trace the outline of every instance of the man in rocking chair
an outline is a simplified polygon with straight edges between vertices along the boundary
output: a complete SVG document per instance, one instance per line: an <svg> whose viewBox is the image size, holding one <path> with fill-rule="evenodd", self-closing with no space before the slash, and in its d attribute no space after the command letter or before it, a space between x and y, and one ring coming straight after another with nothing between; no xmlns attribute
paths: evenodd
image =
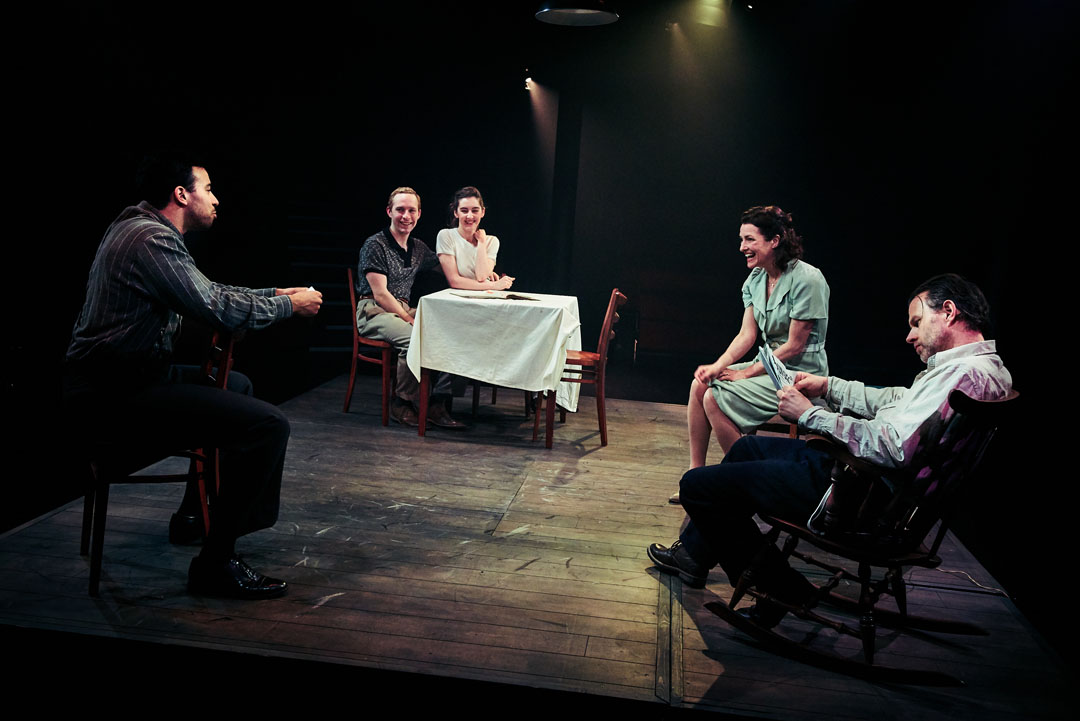
<svg viewBox="0 0 1080 721"><path fill-rule="evenodd" d="M777 391L779 415L811 432L832 438L857 457L874 464L897 468L909 464L918 445L938 436L952 412L947 397L955 388L980 401L1004 398L1011 389L1011 376L998 357L994 341L983 338L989 327L989 307L980 288L956 274L934 276L916 288L908 300L908 341L928 368L917 375L911 387L869 388L860 382L797 373L794 384ZM809 518L830 483L831 457L796 439L748 436L738 440L721 464L689 470L681 479L680 496L690 521L678 540L669 547L652 543L647 553L659 570L678 576L691 587L704 587L709 569L719 564L734 586L766 541L753 517L758 512L793 520ZM759 591L792 604L801 604L814 589L807 579L788 565L774 545L753 582ZM761 600L750 612L751 619L765 629L776 625L785 613L780 607ZM824 397L829 407L813 406L808 398Z"/></svg>

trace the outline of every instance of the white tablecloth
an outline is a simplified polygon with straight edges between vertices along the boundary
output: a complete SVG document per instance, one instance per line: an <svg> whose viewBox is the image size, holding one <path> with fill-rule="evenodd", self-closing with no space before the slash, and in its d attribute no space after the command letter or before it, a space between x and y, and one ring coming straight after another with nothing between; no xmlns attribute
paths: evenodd
<svg viewBox="0 0 1080 721"><path fill-rule="evenodd" d="M581 349L577 297L508 291L472 291L448 289L421 298L415 319L407 360L410 369L418 379L422 368L449 372L496 385L533 391L556 390L557 403L568 410L576 411L580 383L559 383L565 365L566 351ZM505 300L507 294L527 296L536 300Z"/></svg>

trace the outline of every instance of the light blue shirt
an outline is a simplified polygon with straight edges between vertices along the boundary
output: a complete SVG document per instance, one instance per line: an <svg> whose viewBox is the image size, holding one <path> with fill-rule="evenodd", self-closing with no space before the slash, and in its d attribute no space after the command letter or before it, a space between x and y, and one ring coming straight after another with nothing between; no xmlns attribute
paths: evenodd
<svg viewBox="0 0 1080 721"><path fill-rule="evenodd" d="M829 436L844 445L855 456L872 463L888 467L902 467L911 462L919 448L937 440L952 414L947 399L952 390L959 389L975 400L997 400L1006 396L1012 385L1011 375L997 354L995 341L987 340L968 344L937 353L928 360L927 369L917 375L911 387L869 388L860 382L830 377L826 399L831 408L813 407L800 416L799 425L813 432Z"/></svg>

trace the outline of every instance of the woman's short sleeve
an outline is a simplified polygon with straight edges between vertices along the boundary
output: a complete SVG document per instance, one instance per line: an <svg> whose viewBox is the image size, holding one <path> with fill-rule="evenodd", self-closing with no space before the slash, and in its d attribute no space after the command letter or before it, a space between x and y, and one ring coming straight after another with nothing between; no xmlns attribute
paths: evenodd
<svg viewBox="0 0 1080 721"><path fill-rule="evenodd" d="M744 282L741 289L742 299L744 309L753 305L753 300L752 295L751 284L755 274L751 273Z"/></svg>
<svg viewBox="0 0 1080 721"><path fill-rule="evenodd" d="M436 243L436 254L443 254L454 255L455 253L453 246L451 230L444 228L438 232Z"/></svg>
<svg viewBox="0 0 1080 721"><path fill-rule="evenodd" d="M800 262L800 272L794 277L790 293L790 318L798 320L828 319L828 308L830 293L829 287L822 273L816 268Z"/></svg>

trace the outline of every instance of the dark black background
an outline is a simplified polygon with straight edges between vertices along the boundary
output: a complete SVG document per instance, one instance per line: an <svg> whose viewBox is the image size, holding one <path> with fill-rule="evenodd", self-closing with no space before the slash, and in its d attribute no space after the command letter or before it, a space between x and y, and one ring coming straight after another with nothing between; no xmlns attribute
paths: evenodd
<svg viewBox="0 0 1080 721"><path fill-rule="evenodd" d="M1077 12L1066 2L654 2L619 3L623 17L612 27L552 28L532 19L535 2L464 0L456 3L383 4L307 3L273 8L252 2L225 7L54 3L10 27L17 39L8 51L9 276L11 298L4 405L18 427L8 438L19 451L14 500L5 503L4 526L33 517L72 487L71 472L54 464L66 440L52 432L58 402L58 370L83 295L87 270L106 225L132 197L133 170L147 148L184 143L206 150L215 191L223 204L214 230L189 240L200 266L215 280L252 287L327 284L295 257L304 249L340 242L342 230L353 249L383 224L386 193L398 184L415 186L425 200L418 236L433 242L452 191L468 183L484 191L488 215L484 225L503 239L500 267L519 278L516 288L577 294L589 339L613 285L632 298L623 335L639 341L639 369L659 360L711 361L736 333L745 265L737 251L737 216L746 206L776 202L792 213L806 243L806 259L821 268L832 287L829 353L833 373L880 384L908 384L921 365L904 341L907 291L924 278L946 270L968 275L985 290L994 310L999 348L1023 396L1024 414L997 446L991 472L974 495L963 537L1036 622L1062 612L1028 582L1037 574L1059 570L1065 532L1047 507L1061 506L1073 474L1058 467L1062 433L1072 412L1050 405L1046 352L1069 358L1063 343L1073 332L1061 297L1071 281L1075 120L1065 101L1076 89L1070 48ZM279 401L321 379L307 358L305 321L293 321L253 339L248 353L262 396ZM554 171L555 113L564 116ZM319 234L331 218L337 241Z"/></svg>

